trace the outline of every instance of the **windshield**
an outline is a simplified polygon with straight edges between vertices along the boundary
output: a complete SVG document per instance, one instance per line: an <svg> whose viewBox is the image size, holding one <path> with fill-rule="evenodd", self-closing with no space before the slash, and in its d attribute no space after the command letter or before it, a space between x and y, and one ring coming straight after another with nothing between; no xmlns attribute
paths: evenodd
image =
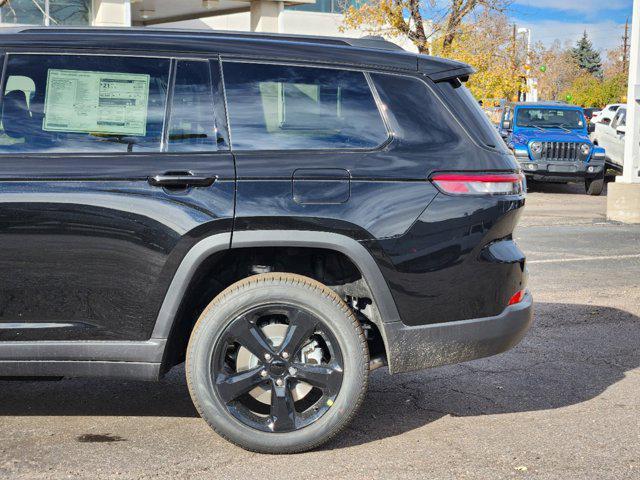
<svg viewBox="0 0 640 480"><path fill-rule="evenodd" d="M516 121L517 126L522 127L552 128L569 129L583 129L585 125L583 116L581 112L577 110L545 108L519 108Z"/></svg>

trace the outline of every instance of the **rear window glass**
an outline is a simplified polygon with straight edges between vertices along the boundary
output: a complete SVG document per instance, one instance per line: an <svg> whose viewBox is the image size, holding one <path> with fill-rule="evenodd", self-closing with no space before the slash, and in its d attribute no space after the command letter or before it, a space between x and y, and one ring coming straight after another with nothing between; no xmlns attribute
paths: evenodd
<svg viewBox="0 0 640 480"><path fill-rule="evenodd" d="M383 143L389 136L379 112L365 75L361 72L308 67L230 62L224 62L224 76L230 121L231 138L234 149L245 150L325 149L354 148L374 148Z"/></svg>
<svg viewBox="0 0 640 480"><path fill-rule="evenodd" d="M107 152L158 151L162 150L162 142L170 60L164 59L77 55L9 55L0 107L0 153L29 152Z"/></svg>
<svg viewBox="0 0 640 480"><path fill-rule="evenodd" d="M452 82L440 82L435 84L442 95L443 100L451 107L458 119L466 126L468 131L480 143L496 149L506 151L506 147L496 128L492 124L487 116L480 106L478 102L466 87L456 80Z"/></svg>

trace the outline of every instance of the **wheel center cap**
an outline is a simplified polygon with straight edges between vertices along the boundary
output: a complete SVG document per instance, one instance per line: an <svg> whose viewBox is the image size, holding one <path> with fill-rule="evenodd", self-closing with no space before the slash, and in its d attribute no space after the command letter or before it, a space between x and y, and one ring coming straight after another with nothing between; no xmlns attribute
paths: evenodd
<svg viewBox="0 0 640 480"><path fill-rule="evenodd" d="M269 364L269 370L272 375L279 376L283 375L286 371L287 370L287 366L285 362L281 360L275 360Z"/></svg>

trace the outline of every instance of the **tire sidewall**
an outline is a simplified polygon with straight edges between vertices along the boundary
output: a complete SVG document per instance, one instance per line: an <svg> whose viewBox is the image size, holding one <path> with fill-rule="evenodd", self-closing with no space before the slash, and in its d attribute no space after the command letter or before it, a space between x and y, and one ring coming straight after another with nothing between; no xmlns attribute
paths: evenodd
<svg viewBox="0 0 640 480"><path fill-rule="evenodd" d="M214 301L205 311L195 328L190 341L187 358L187 373L191 392L197 407L203 417L221 435L248 449L276 453L282 451L303 450L325 441L342 428L354 414L366 385L368 370L368 358L365 342L363 347L362 334L352 315L342 301L337 302L323 290L308 284L293 281L261 280L257 278L255 282L247 283L223 297L221 301ZM276 303L302 307L318 317L332 332L342 353L344 370L342 386L334 403L326 413L312 424L294 432L273 433L260 431L243 424L228 411L215 392L211 370L213 352L218 341L229 324L242 313L256 306Z"/></svg>

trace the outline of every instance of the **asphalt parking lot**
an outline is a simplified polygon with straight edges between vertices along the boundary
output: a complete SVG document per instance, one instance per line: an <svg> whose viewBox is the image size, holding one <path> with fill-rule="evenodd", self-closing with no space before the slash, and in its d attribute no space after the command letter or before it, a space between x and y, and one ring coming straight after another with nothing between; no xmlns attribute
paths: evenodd
<svg viewBox="0 0 640 480"><path fill-rule="evenodd" d="M588 197L580 186L549 186L532 193L515 238L529 257L530 285L536 300L535 325L518 348L493 358L392 377L381 369L373 373L366 405L348 430L321 450L293 456L266 456L246 452L221 440L198 418L191 403L181 367L171 372L160 384L80 379L55 382L0 382L0 478L50 479L71 478L145 478L164 479L201 478L314 478L431 478L475 478L640 479L640 227L612 224L605 221L606 196Z"/></svg>

